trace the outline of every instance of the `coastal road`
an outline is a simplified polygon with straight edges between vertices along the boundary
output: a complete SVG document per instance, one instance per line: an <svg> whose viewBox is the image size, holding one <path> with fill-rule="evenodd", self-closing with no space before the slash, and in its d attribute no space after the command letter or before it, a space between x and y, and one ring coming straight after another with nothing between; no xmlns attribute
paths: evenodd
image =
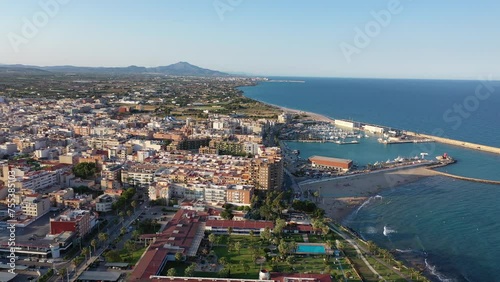
<svg viewBox="0 0 500 282"><path fill-rule="evenodd" d="M340 230L333 224L328 224L328 225L332 231L341 237L351 245L355 249L359 256L374 275L385 281L386 281L373 267L368 261L364 255L364 253L368 253L368 251L365 247L360 245L348 234ZM374 259L379 263L383 265L387 268L391 270L404 279L409 282L413 281L405 275L399 271L395 269L389 264L382 260L374 256L370 256Z"/></svg>

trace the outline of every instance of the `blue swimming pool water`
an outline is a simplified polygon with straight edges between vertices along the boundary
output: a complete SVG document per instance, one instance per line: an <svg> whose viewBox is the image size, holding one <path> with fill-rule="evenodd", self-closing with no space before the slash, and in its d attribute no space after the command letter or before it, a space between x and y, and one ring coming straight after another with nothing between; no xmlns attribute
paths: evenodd
<svg viewBox="0 0 500 282"><path fill-rule="evenodd" d="M325 254L325 247L320 245L310 245L298 244L297 251L299 253L310 253L321 254Z"/></svg>

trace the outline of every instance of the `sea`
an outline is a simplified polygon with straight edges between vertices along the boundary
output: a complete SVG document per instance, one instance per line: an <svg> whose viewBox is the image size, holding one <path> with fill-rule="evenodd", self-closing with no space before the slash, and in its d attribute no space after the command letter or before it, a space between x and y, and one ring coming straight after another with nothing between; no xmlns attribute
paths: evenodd
<svg viewBox="0 0 500 282"><path fill-rule="evenodd" d="M440 176L434 176L387 190L370 199L342 223L356 230L365 240L371 240L392 251L402 259L425 267L425 273L432 281L500 281L500 235L500 186L459 180ZM270 81L262 82L257 85L240 88L247 97L271 104L316 113L335 118L357 121L441 136L500 148L500 82L479 79L475 81L441 80L319 78L271 77ZM331 143L313 143L287 142L290 149L299 149L301 158L318 155L352 159L359 166L392 160L398 157L415 157L434 158L445 153L456 159L458 163L439 169L452 174L483 179L500 180L500 155L482 152L438 143L402 144L385 145L378 143L376 135L359 138L360 144L342 145Z"/></svg>

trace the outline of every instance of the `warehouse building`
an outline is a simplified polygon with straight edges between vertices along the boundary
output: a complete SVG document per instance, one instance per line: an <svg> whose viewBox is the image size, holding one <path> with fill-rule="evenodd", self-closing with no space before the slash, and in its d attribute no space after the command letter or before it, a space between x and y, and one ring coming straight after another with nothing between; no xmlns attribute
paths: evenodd
<svg viewBox="0 0 500 282"><path fill-rule="evenodd" d="M345 159L335 158L320 156L313 156L309 158L309 160L314 168L328 169L340 171L347 171L351 168L353 164L352 160Z"/></svg>

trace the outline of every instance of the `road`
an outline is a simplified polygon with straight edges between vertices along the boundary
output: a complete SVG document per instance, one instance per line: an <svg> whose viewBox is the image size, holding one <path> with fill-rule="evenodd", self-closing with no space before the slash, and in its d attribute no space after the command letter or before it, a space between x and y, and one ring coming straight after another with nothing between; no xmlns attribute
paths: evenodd
<svg viewBox="0 0 500 282"><path fill-rule="evenodd" d="M121 224L115 224L110 230L109 228L103 232L107 233L109 236L108 240L94 252L93 250L91 253L91 257L85 262L76 268L76 270L72 270L69 274L69 281L76 281L79 276L93 263L96 261L109 246L109 242L114 241L120 234L122 226L126 228L134 221L138 218L143 210L142 207L147 204L144 202L142 206L137 207L135 213L132 215ZM68 262L64 262L57 266L57 269L68 267L72 263ZM62 277L57 277L54 281L56 282L63 281Z"/></svg>
<svg viewBox="0 0 500 282"><path fill-rule="evenodd" d="M386 281L373 267L366 258L364 254L368 253L368 251L365 247L360 245L348 234L340 230L333 224L329 224L330 229L345 240L347 242L355 249L359 256L374 275L385 281ZM407 281L410 282L413 280L408 279L408 277L399 271L395 269L390 265L384 261L374 256L370 256L374 259L379 263L383 265L394 272Z"/></svg>

